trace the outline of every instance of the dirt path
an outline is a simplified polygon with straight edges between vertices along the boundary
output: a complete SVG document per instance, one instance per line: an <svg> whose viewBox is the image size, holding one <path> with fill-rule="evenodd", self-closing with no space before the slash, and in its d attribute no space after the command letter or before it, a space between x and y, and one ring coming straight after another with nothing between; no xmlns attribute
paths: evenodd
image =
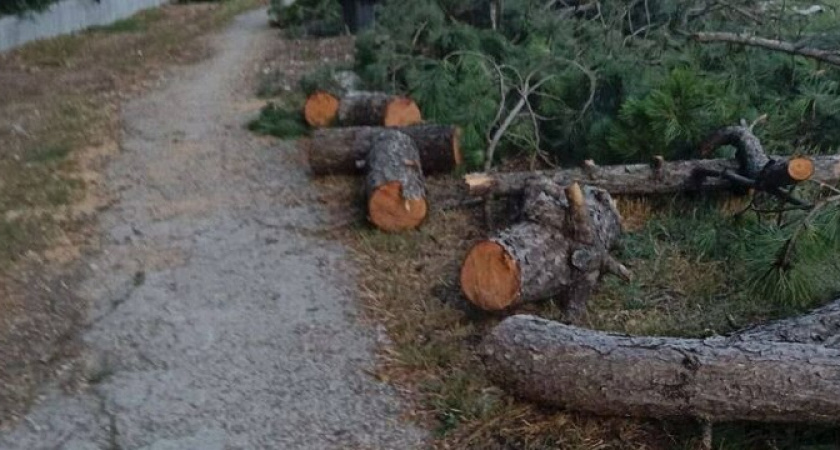
<svg viewBox="0 0 840 450"><path fill-rule="evenodd" d="M341 247L305 235L328 223L290 144L278 145L254 137L242 128L253 91L249 76L276 35L267 28L264 10L241 15L215 42L219 52L208 61L180 72L159 90L129 103L123 111L124 131L121 153L110 166L108 177L119 201L102 216L103 249L89 264L93 273L82 293L94 303L84 339L90 350L86 363L90 388L75 396L50 391L18 427L0 437L1 449L175 449L414 448L422 445L424 434L399 420L401 406L395 394L365 373L373 365L375 337L359 323L352 293L354 285Z"/></svg>

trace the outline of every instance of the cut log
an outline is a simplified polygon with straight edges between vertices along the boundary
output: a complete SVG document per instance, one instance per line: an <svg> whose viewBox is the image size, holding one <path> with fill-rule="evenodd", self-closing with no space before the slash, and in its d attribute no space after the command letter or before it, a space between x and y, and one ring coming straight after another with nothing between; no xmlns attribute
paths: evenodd
<svg viewBox="0 0 840 450"><path fill-rule="evenodd" d="M529 316L512 316L498 325L485 340L482 348L488 373L493 380L519 396L542 404L601 415L648 417L667 419L697 418L714 422L737 421L840 423L840 350L814 345L751 341L747 342L651 337L634 337L588 330Z"/></svg>
<svg viewBox="0 0 840 450"><path fill-rule="evenodd" d="M585 303L601 273L618 271L626 277L626 269L615 262L609 254L621 231L621 219L609 194L605 191L591 187L581 188L576 184L564 187L543 178L529 183L523 208L524 220L498 233L495 237L479 242L469 251L461 269L460 280L462 292L470 302L482 309L492 311L504 310L524 302L536 301L558 296L566 300L566 307L572 317L580 317L585 311Z"/></svg>
<svg viewBox="0 0 840 450"><path fill-rule="evenodd" d="M315 130L309 143L309 154L310 168L315 175L347 175L362 172L371 144L372 137L383 130L381 127L346 127ZM412 138L419 152L421 164L425 175L436 173L449 173L456 169L463 161L459 146L460 134L458 127L444 125L422 124L396 128Z"/></svg>
<svg viewBox="0 0 840 450"><path fill-rule="evenodd" d="M521 195L530 180L541 177L548 177L558 184L569 184L575 182L587 185L600 187L614 195L636 195L669 194L682 192L719 191L731 189L739 185L725 178L698 176L703 173L721 173L725 172L738 173L739 163L733 159L703 159L693 160L664 162L658 170L654 164L640 164L605 166L598 166L593 170L575 168L550 171L491 173L477 173L465 175L465 188L470 196L484 196L491 194L502 196ZM810 171L808 167L813 169L812 179L829 184L840 182L840 155L823 155L806 158L795 158L792 163L791 176L800 178ZM785 157L769 156L772 160L787 161Z"/></svg>
<svg viewBox="0 0 840 450"><path fill-rule="evenodd" d="M422 122L421 112L414 101L406 97L389 95L384 93L356 91L349 93L341 98L338 114L338 122L343 126L386 126L391 127L412 125Z"/></svg>
<svg viewBox="0 0 840 450"><path fill-rule="evenodd" d="M414 101L406 97L396 96L378 92L349 91L341 95L323 90L318 90L308 96L304 106L304 115L307 122L312 127L321 128L337 124L343 126L387 126L392 127L413 125L422 122L422 116L419 108Z"/></svg>
<svg viewBox="0 0 840 450"><path fill-rule="evenodd" d="M368 216L370 221L379 229L389 232L397 232L417 228L427 215L427 203L425 193L425 185L418 150L412 139L406 134L396 130L381 130L371 138L371 149L367 156L367 174L366 185Z"/></svg>
<svg viewBox="0 0 840 450"><path fill-rule="evenodd" d="M307 123L311 126L316 128L327 127L334 123L338 115L340 100L334 95L325 91L316 91L308 96L305 102L304 109L304 116Z"/></svg>

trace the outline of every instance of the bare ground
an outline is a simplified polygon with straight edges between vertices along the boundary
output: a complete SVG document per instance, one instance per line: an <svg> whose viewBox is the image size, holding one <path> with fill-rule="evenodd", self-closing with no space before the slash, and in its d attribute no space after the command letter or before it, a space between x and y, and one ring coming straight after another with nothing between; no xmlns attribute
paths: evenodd
<svg viewBox="0 0 840 450"><path fill-rule="evenodd" d="M72 396L55 389L44 390L40 403L14 429L0 435L1 449L75 448L165 449L344 448L412 448L422 445L426 434L400 420L403 409L397 393L368 374L374 370L375 334L361 324L354 300L353 268L340 245L313 237L333 223L309 182L293 144L255 138L242 128L245 120L254 113L252 94L261 59L275 36L267 27L264 10L244 15L214 41L216 52L212 59L178 73L153 92L129 103L122 111L121 150L109 166L104 183L117 199L101 216L101 248L86 260L85 279L77 293L94 307L79 319L85 328L78 364L67 366L84 380L81 392Z"/></svg>

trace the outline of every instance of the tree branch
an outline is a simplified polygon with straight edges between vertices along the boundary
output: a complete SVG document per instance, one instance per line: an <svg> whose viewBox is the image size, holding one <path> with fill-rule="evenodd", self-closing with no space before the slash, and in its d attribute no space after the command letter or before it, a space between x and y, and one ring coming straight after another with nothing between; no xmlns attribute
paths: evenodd
<svg viewBox="0 0 840 450"><path fill-rule="evenodd" d="M762 48L794 55L804 56L834 65L840 66L840 56L833 51L828 50L824 50L808 47L801 47L789 42L752 36L745 34L740 34L725 32L697 32L692 35L693 40L703 43L709 43L718 42L731 43Z"/></svg>

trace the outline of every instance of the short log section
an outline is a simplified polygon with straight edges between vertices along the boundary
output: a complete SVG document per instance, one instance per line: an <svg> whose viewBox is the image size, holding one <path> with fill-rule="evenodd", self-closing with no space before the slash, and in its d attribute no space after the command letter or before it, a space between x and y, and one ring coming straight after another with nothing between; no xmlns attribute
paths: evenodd
<svg viewBox="0 0 840 450"><path fill-rule="evenodd" d="M413 125L422 122L422 115L416 103L408 97L394 96L378 92L371 92L357 91L349 93L341 98L338 113L338 123L342 126L381 126L392 127Z"/></svg>
<svg viewBox="0 0 840 450"><path fill-rule="evenodd" d="M368 217L371 223L381 230L388 232L399 232L417 228L425 218L427 213L427 204L425 192L425 183L422 171L419 153L413 140L406 134L396 130L381 130L371 138L371 147L366 160L367 173L366 186Z"/></svg>
<svg viewBox="0 0 840 450"><path fill-rule="evenodd" d="M477 243L468 253L461 267L460 280L462 292L469 301L481 309L492 311L504 310L525 302L542 300L556 296L565 300L565 305L572 318L585 314L586 301L602 273L610 272L629 278L629 271L611 257L609 253L621 233L621 219L609 194L603 190L591 187L581 187L577 184L561 186L547 179L539 179L528 184L523 209L524 219L491 238Z"/></svg>

